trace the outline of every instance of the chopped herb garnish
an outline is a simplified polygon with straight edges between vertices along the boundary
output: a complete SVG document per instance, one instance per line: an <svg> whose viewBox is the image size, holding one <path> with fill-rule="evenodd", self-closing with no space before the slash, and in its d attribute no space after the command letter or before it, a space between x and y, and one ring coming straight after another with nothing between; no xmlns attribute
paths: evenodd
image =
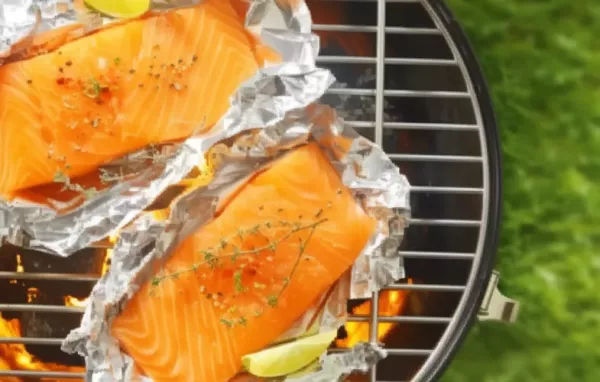
<svg viewBox="0 0 600 382"><path fill-rule="evenodd" d="M115 57L113 61L115 65L119 65L121 61L120 57Z"/></svg>
<svg viewBox="0 0 600 382"><path fill-rule="evenodd" d="M269 306L274 307L276 307L278 304L278 297L273 295L269 295L267 298L267 302Z"/></svg>
<svg viewBox="0 0 600 382"><path fill-rule="evenodd" d="M84 90L84 94L88 97L94 99L98 99L100 95L100 94L104 87L95 79L93 78L92 77Z"/></svg>
<svg viewBox="0 0 600 382"><path fill-rule="evenodd" d="M238 293L243 293L246 289L243 284L242 276L242 272L243 271L240 270L236 271L233 278L235 291Z"/></svg>
<svg viewBox="0 0 600 382"><path fill-rule="evenodd" d="M230 328L232 328L234 324L233 323L232 321L222 318L220 321L225 325Z"/></svg>
<svg viewBox="0 0 600 382"><path fill-rule="evenodd" d="M60 170L57 170L57 171L54 176L53 181L56 183L66 183L70 182L70 178L64 173Z"/></svg>

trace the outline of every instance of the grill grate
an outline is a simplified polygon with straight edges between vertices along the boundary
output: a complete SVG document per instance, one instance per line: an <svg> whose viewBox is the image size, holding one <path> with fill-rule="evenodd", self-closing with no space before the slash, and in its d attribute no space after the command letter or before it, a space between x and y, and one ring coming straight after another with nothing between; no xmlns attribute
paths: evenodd
<svg viewBox="0 0 600 382"><path fill-rule="evenodd" d="M348 121L362 133L384 147L408 177L412 185L413 213L402 250L409 276L422 275L423 280L412 284L395 284L386 289L430 294L435 297L428 301L446 301L443 309L426 308L419 315L383 316L378 315L378 294L373 295L371 315L350 315L350 321L370 323L370 341L377 341L379 323L397 323L397 333L407 328L417 328L417 338L425 332L431 333L429 340L397 341L393 335L386 345L389 356L369 373L367 380L373 382L432 379L442 366L477 307L480 293L488 272L482 269L492 256L488 247L494 245L498 198L496 181L498 161L491 123L482 112L480 102L486 94L471 76L473 72L470 53L453 41L456 31L450 31L452 20L438 0L311 0L342 4L346 10L361 8L367 10L362 20L358 14L350 24L315 24L314 31L347 34L363 33L374 45L375 57L329 53L327 49L317 62L331 68L339 79L345 79L340 68L356 65L374 67L376 75L372 88L350 87L331 88L330 96L362 97L375 106L372 118ZM24 280L32 282L58 281L88 287L98 279L93 275L67 273L24 273L0 271L0 280ZM0 312L20 312L81 314L84 309L55 305L25 304L8 304L0 300ZM83 378L83 374L39 371L0 371L0 377L69 378ZM0 338L0 344L45 345L58 348L63 338L30 338ZM395 57L392 51L419 51L419 44L425 41L438 41L423 45L429 49L409 57ZM395 147L399 133L418 142L406 150ZM409 25L395 25L395 19L400 12L420 16L419 23L406 22L411 17L398 17ZM432 75L428 81L413 75L426 68ZM457 143L458 152L447 153L445 148ZM392 80L399 79L408 85L394 88ZM469 214L459 214L462 203ZM400 372L398 364L406 364L405 370ZM371 25L366 25L369 15L373 16ZM393 341L411 346L394 346ZM389 104L399 109L387 111ZM440 51L431 53L434 47L441 47ZM489 146L494 157L490 159L488 155ZM421 89L423 82L431 88ZM418 144L423 136L426 142Z"/></svg>

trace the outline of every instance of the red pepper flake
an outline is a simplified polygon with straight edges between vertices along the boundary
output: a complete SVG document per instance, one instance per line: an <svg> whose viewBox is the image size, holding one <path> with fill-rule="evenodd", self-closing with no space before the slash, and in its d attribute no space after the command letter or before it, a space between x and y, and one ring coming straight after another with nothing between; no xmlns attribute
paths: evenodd
<svg viewBox="0 0 600 382"><path fill-rule="evenodd" d="M64 64L69 67L72 66L72 62L73 61L69 60Z"/></svg>
<svg viewBox="0 0 600 382"><path fill-rule="evenodd" d="M193 62L197 61L198 57L198 56L194 54L192 58L192 62Z"/></svg>
<svg viewBox="0 0 600 382"><path fill-rule="evenodd" d="M27 84L30 85L31 85L33 81L30 79L28 81L27 79Z"/></svg>
<svg viewBox="0 0 600 382"><path fill-rule="evenodd" d="M155 77L157 79L161 78L160 77L160 74L156 74Z"/></svg>
<svg viewBox="0 0 600 382"><path fill-rule="evenodd" d="M57 77L56 83L59 85L63 85L67 82L66 81L64 77L59 77L58 79Z"/></svg>
<svg viewBox="0 0 600 382"><path fill-rule="evenodd" d="M130 69L129 72L131 74L135 74L136 71L134 69Z"/></svg>
<svg viewBox="0 0 600 382"><path fill-rule="evenodd" d="M138 86L139 88L143 88L145 86L143 84L139 84Z"/></svg>

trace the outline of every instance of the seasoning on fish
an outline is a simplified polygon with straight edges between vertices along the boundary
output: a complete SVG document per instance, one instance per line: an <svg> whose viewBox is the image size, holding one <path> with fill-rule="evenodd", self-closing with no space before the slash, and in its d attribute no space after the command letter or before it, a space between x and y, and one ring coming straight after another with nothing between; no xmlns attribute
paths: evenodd
<svg viewBox="0 0 600 382"><path fill-rule="evenodd" d="M186 239L157 270L156 275L144 285L112 323L112 334L145 374L157 381L199 381L226 382L241 371L243 356L263 349L282 335L352 265L375 230L376 221L368 216L346 188L327 158L316 144L312 143L289 152L237 190L233 196L216 207L216 218Z"/></svg>

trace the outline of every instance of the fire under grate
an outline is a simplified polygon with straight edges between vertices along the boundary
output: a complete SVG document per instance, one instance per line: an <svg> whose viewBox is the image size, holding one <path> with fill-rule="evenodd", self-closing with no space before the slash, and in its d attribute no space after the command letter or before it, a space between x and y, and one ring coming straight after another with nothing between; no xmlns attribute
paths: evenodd
<svg viewBox="0 0 600 382"><path fill-rule="evenodd" d="M323 101L339 108L344 117L362 134L383 147L411 182L412 218L401 249L410 281L402 280L376 295L368 302L351 305L350 325L341 331L338 352L354 337L384 343L389 355L366 376L351 377L352 381L387 382L431 380L441 370L476 312L488 278L494 251L499 199L498 185L499 161L497 142L487 94L476 65L463 37L446 8L437 0L313 0L308 2L313 11L316 31L322 36L323 46L319 64L332 70L340 82L328 92ZM79 323L83 308L80 303L88 294L105 266L106 250L86 250L64 259L6 246L0 250L0 289L7 292L0 295L0 380L14 381L84 379L83 359L61 353L59 348L64 336Z"/></svg>

